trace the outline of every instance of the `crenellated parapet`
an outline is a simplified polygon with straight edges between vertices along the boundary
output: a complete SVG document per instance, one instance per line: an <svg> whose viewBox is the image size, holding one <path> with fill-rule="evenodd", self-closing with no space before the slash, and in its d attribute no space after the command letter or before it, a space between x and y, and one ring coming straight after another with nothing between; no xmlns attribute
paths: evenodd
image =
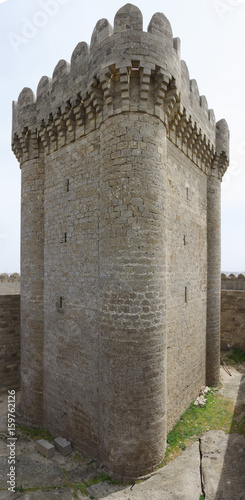
<svg viewBox="0 0 245 500"><path fill-rule="evenodd" d="M245 290L245 275L240 273L237 277L235 274L231 274L227 275L225 273L221 273L221 289L224 290Z"/></svg>
<svg viewBox="0 0 245 500"><path fill-rule="evenodd" d="M0 275L0 283L7 282L20 282L20 275L18 273L14 273L10 275L6 274L7 273L3 273L1 274Z"/></svg>
<svg viewBox="0 0 245 500"><path fill-rule="evenodd" d="M10 275L5 273L1 274L0 275L0 294L1 296L6 295L13 295L20 294L20 276L18 273L14 273Z"/></svg>
<svg viewBox="0 0 245 500"><path fill-rule="evenodd" d="M221 178L228 165L229 147L229 134L226 122L222 120L216 124L213 111L208 109L206 98L200 95L196 81L190 80L187 66L180 58L180 40L173 37L171 25L165 16L159 13L154 14L149 24L147 32L143 32L143 23L141 11L131 4L127 4L116 13L113 29L106 19L98 21L92 34L90 46L83 42L79 43L72 54L70 64L63 60L59 61L54 70L52 78L42 77L38 85L36 98L30 89L24 88L20 94L17 102L13 102L13 119L12 142L13 151L21 164L30 159L49 154L89 133L100 126L110 116L127 112L140 112L156 116L165 124L168 136L196 165L207 173Z"/></svg>

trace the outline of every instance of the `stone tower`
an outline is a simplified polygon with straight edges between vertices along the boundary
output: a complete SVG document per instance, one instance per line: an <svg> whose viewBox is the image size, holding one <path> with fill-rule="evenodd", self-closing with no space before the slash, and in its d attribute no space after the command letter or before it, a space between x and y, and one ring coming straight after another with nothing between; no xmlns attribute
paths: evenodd
<svg viewBox="0 0 245 500"><path fill-rule="evenodd" d="M200 95L195 80L190 80L186 64L180 60L180 40L173 37L170 23L162 13L153 15L146 33L142 29L142 14L137 7L127 4L116 13L113 29L106 19L99 20L92 34L90 47L84 42L78 44L72 55L70 64L63 60L58 63L51 79L44 77L39 82L36 99L30 88L23 89L13 107L13 150L20 163L22 175L21 303L21 409L27 419L71 440L75 447L94 459L112 475L124 480L142 476L153 470L163 459L167 433L206 382L212 386L218 383L219 369L220 260L220 183L228 164L229 133L225 120L216 123L213 111L208 109L206 98Z"/></svg>

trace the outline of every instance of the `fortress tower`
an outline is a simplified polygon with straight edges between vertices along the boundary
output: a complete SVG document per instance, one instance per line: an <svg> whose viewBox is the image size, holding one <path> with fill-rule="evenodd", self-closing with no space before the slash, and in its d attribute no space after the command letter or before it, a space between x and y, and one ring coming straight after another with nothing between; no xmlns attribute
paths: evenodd
<svg viewBox="0 0 245 500"><path fill-rule="evenodd" d="M137 7L127 4L116 13L113 29L106 19L99 20L92 34L90 47L84 42L78 44L72 55L70 64L63 60L58 63L51 79L44 77L39 82L36 99L31 89L24 88L13 106L13 150L20 163L22 176L21 301L21 409L26 419L70 440L76 448L93 458L113 476L124 480L139 477L152 471L163 460L167 433L205 384L217 385L219 374L220 259L220 183L228 164L229 134L225 120L217 122L204 96L200 96L196 81L190 80L186 64L180 60L180 40L172 36L172 28L164 14L153 15L146 33L142 29L142 14Z"/></svg>

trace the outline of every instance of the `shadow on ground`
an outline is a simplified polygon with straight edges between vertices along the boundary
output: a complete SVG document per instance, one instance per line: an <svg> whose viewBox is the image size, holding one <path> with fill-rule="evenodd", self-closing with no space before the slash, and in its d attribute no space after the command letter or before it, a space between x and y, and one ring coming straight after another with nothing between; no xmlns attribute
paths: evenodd
<svg viewBox="0 0 245 500"><path fill-rule="evenodd" d="M242 373L233 418L229 436L228 434L227 446L224 457L223 465L217 491L214 500L222 500L226 499L241 500L245 500L245 439L241 440L241 436L235 433L243 431L244 436L245 434L245 375ZM244 366L243 371L245 372Z"/></svg>

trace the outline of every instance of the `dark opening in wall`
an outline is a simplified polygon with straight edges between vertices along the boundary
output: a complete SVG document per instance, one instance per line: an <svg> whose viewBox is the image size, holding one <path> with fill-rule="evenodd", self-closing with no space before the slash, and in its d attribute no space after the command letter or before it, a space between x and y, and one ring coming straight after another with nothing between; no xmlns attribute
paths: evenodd
<svg viewBox="0 0 245 500"><path fill-rule="evenodd" d="M185 303L187 303L187 286L185 286Z"/></svg>
<svg viewBox="0 0 245 500"><path fill-rule="evenodd" d="M66 181L66 189L68 193L70 189L70 183L68 178Z"/></svg>
<svg viewBox="0 0 245 500"><path fill-rule="evenodd" d="M64 298L61 296L57 298L56 304L56 308L57 312L62 313L64 313Z"/></svg>

